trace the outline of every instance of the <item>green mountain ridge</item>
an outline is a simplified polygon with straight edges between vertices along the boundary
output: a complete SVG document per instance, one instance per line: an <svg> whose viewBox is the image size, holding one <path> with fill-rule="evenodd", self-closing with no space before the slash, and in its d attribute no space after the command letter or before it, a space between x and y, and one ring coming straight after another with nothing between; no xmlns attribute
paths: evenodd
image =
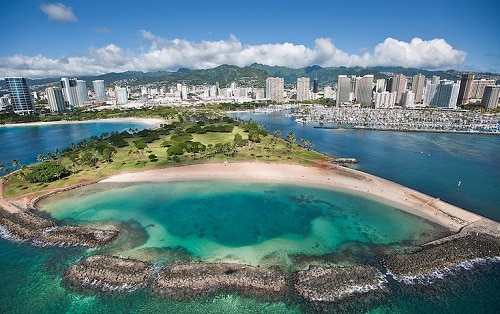
<svg viewBox="0 0 500 314"><path fill-rule="evenodd" d="M189 85L213 85L218 82L221 88L227 87L234 82L239 86L265 87L266 77L283 77L286 84L294 85L298 77L308 77L312 80L317 79L320 86L326 86L335 84L339 75L354 75L361 76L373 73L375 80L381 78L388 78L393 74L400 73L409 76L421 73L427 77L435 75L439 76L443 79L458 80L463 72L455 70L439 71L433 71L414 68L392 67L328 67L324 68L318 65L314 65L301 68L290 68L282 66L271 66L255 63L249 66L243 67L231 65L222 65L211 69L191 70L182 68L175 72L163 71L148 72L130 71L119 73L113 72L95 76L79 76L78 78L86 81L88 86L92 88L92 80L103 79L106 85L137 86L141 85L162 86L170 86L177 83L181 83ZM28 85L37 91L52 85L58 85L60 78L46 78L42 79L28 79ZM496 74L487 73L476 73L480 77L500 77ZM1 79L0 84L1 88L5 90L5 81Z"/></svg>

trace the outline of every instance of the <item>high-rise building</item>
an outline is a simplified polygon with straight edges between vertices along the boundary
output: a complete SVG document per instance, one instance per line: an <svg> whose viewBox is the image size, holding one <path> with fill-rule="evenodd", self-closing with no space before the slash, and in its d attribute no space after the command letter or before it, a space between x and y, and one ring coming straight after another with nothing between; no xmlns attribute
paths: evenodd
<svg viewBox="0 0 500 314"><path fill-rule="evenodd" d="M414 107L415 99L415 95L412 91L408 90L409 91L406 91L402 94L401 101L400 105L404 107L405 108L410 108Z"/></svg>
<svg viewBox="0 0 500 314"><path fill-rule="evenodd" d="M50 87L46 89L46 94L48 101L49 107L51 112L61 112L65 110L66 109L65 102L62 90L60 88Z"/></svg>
<svg viewBox="0 0 500 314"><path fill-rule="evenodd" d="M389 91L392 92L396 92L396 104L399 104L401 100L402 94L406 90L407 80L406 76L402 74L398 74L395 76L390 78L389 81Z"/></svg>
<svg viewBox="0 0 500 314"><path fill-rule="evenodd" d="M376 87L375 92L380 93L387 91L386 87L387 83L386 79L377 79L376 83Z"/></svg>
<svg viewBox="0 0 500 314"><path fill-rule="evenodd" d="M9 89L11 99L11 103L13 106L15 114L30 114L35 112L34 102L31 95L30 90L27 84L26 78L20 77L6 77L5 80L8 89Z"/></svg>
<svg viewBox="0 0 500 314"><path fill-rule="evenodd" d="M463 74L461 78L460 84L460 88L457 100L457 105L463 105L468 103L470 98L470 94L472 85L472 82L474 78L474 74Z"/></svg>
<svg viewBox="0 0 500 314"><path fill-rule="evenodd" d="M351 92L351 79L346 75L340 75L339 74L337 83L336 102L337 106L350 101L349 96Z"/></svg>
<svg viewBox="0 0 500 314"><path fill-rule="evenodd" d="M272 77L266 79L266 98L272 101L281 102L285 101L284 100L284 78Z"/></svg>
<svg viewBox="0 0 500 314"><path fill-rule="evenodd" d="M319 92L319 85L318 80L316 77L313 81L313 93L316 94Z"/></svg>
<svg viewBox="0 0 500 314"><path fill-rule="evenodd" d="M355 77L355 85L354 92L356 101L363 106L370 106L372 101L372 95L374 80L374 75L365 75L362 77Z"/></svg>
<svg viewBox="0 0 500 314"><path fill-rule="evenodd" d="M339 75L337 83L337 105L355 100L356 102L361 104L364 106L371 106L373 84L374 84L373 80L374 76L372 75L366 75L362 77L358 77L354 76L348 77L345 75Z"/></svg>
<svg viewBox="0 0 500 314"><path fill-rule="evenodd" d="M436 75L432 76L431 83L434 84L439 84L440 82L440 76L434 76Z"/></svg>
<svg viewBox="0 0 500 314"><path fill-rule="evenodd" d="M311 100L310 99L310 79L305 77L300 77L302 78L297 78L297 101Z"/></svg>
<svg viewBox="0 0 500 314"><path fill-rule="evenodd" d="M63 95L68 108L69 107L72 110L77 107L79 107L79 104L77 92L77 80L73 78L61 78L61 83Z"/></svg>
<svg viewBox="0 0 500 314"><path fill-rule="evenodd" d="M423 97L423 93L426 80L425 76L422 74L418 74L413 76L411 91L414 93L415 97L414 102L417 103L422 103Z"/></svg>
<svg viewBox="0 0 500 314"><path fill-rule="evenodd" d="M488 85L490 86L486 86L484 90L484 94L481 102L481 106L482 106L489 109L494 109L498 106L500 94L500 85Z"/></svg>
<svg viewBox="0 0 500 314"><path fill-rule="evenodd" d="M85 80L77 80L77 95L78 101L80 106L87 102L89 102L88 92L86 82Z"/></svg>
<svg viewBox="0 0 500 314"><path fill-rule="evenodd" d="M430 105L443 108L456 109L457 100L460 87L460 81L455 82L448 80L442 80L439 85L437 85L435 94L431 101Z"/></svg>
<svg viewBox="0 0 500 314"><path fill-rule="evenodd" d="M128 93L126 88L116 86L118 87L115 88L115 92L116 102L118 104L126 104L128 101Z"/></svg>
<svg viewBox="0 0 500 314"><path fill-rule="evenodd" d="M395 104L395 101L396 93L392 93L385 91L381 92L376 92L375 95L375 108L378 109L393 108Z"/></svg>
<svg viewBox="0 0 500 314"><path fill-rule="evenodd" d="M486 86L495 85L496 85L496 80L492 79L483 79L479 80L473 80L471 85L470 98L470 99L474 99L478 100L483 98L483 96Z"/></svg>
<svg viewBox="0 0 500 314"><path fill-rule="evenodd" d="M94 92L95 94L95 98L96 102L105 102L107 101L105 85L104 84L104 80L94 80L93 83Z"/></svg>
<svg viewBox="0 0 500 314"><path fill-rule="evenodd" d="M436 94L437 86L439 86L439 83L435 84L436 83L431 83L431 81L428 81L426 85L424 94L423 103L424 106L430 106L435 95Z"/></svg>

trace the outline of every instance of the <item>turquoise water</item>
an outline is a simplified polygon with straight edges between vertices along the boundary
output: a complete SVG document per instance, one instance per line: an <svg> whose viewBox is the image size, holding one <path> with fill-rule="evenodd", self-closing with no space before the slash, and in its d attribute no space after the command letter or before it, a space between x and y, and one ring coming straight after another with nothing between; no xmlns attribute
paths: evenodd
<svg viewBox="0 0 500 314"><path fill-rule="evenodd" d="M38 205L40 209L48 212L57 220L70 220L74 223L97 222L136 222L147 231L147 241L139 246L123 250L117 247L114 253L138 258L146 258L155 250L180 250L188 254L192 259L237 261L257 265L263 264L287 267L294 264L294 257L298 255L318 256L329 254L340 253L343 248L354 243L370 245L398 245L403 242L428 241L444 230L425 220L389 206L353 195L322 189L301 186L258 183L247 183L235 181L192 181L186 182L143 183L129 184L102 183L59 194Z"/></svg>
<svg viewBox="0 0 500 314"><path fill-rule="evenodd" d="M54 201L52 214L64 223L120 224L130 231L124 235L125 241L119 241L102 251L168 262L198 259L217 260L221 259L240 260L254 264L291 266L321 263L349 264L353 262L371 264L387 252L413 245L418 234L423 239L439 231L426 222L380 204L354 196L338 195L331 191L288 186L249 184L208 184L198 181L176 183L167 187L160 184L106 186L87 187L85 192L68 202L61 198ZM316 149L335 156L356 157L361 161L357 168L404 184L481 214L500 220L500 195L497 190L500 167L500 138L495 136L336 130L320 130L296 124L285 116L259 115L270 129L279 128L283 134L292 130L298 139L305 138L313 141ZM79 249L37 248L0 239L0 313L288 313L315 312L311 307L296 300L267 303L232 295L189 302L177 302L152 297L146 292L112 296L74 292L61 285L61 275L73 262L96 252ZM373 300L351 299L324 310L328 312L363 313L500 313L498 294L500 290L500 263L491 263L439 280L431 286L411 286L390 282L390 292ZM57 133L51 138L44 138L54 128L49 126L25 134L22 127L9 130L0 127L0 162L9 165L12 159L21 159L24 163L35 162L37 154L68 146L68 134L79 135L69 140L75 142L85 138L79 134L99 135L103 132L139 127L128 124L116 128L99 129L105 125L84 124L77 127L78 131ZM35 135L48 146L39 146L37 141L19 146L19 137L28 140ZM103 193L110 198L92 197L94 193ZM208 214L212 214L213 227L207 223ZM279 221L270 220L274 209ZM248 208L254 203L252 210L240 211L240 207ZM459 190L456 185L457 180L463 181ZM115 201L118 196L126 198L120 202ZM235 228L246 232L234 233ZM161 203L149 201L163 199Z"/></svg>

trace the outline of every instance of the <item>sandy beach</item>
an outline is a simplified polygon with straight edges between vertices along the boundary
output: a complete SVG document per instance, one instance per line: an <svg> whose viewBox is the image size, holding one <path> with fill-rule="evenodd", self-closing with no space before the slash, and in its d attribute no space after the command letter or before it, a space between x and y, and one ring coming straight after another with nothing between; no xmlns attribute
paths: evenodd
<svg viewBox="0 0 500 314"><path fill-rule="evenodd" d="M144 118L128 117L126 118L117 118L101 119L97 119L78 121L62 120L58 121L38 122L19 123L11 124L0 125L0 127L9 127L32 126L55 125L73 123L99 123L103 122L108 123L114 123L114 122L118 123L122 122L141 123L149 124L157 126L166 122L164 119L156 118Z"/></svg>
<svg viewBox="0 0 500 314"><path fill-rule="evenodd" d="M245 162L241 163L218 163L204 164L158 169L141 172L125 173L114 175L100 182L140 182L196 180L200 179L213 180L227 180L272 181L283 183L291 183L330 188L356 194L382 202L439 224L455 232L465 226L482 219L483 217L442 201L438 199L387 180L355 170L343 167L331 165L324 167L311 167L287 164L271 164L259 162Z"/></svg>

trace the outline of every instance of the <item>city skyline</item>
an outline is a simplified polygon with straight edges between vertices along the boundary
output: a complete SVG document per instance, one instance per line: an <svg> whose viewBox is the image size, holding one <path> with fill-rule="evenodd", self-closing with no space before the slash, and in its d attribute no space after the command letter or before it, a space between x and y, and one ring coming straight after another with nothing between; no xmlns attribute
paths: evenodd
<svg viewBox="0 0 500 314"><path fill-rule="evenodd" d="M6 2L2 8L1 27L10 30L3 35L4 43L0 55L0 76L21 76L31 78L90 75L133 70L146 72L160 70L175 71L180 68L205 69L224 64L243 66L258 63L296 68L313 65L327 66L397 66L421 68L430 70L451 69L467 71L500 73L500 44L495 33L500 23L495 15L494 2L483 0L458 4L452 1L421 1L417 4L394 1L380 3L364 1L341 3L333 1L317 1L311 4L295 1L282 1L264 2L259 0L245 5L219 0L188 7L182 2L147 1L139 3L119 1L87 1L41 2L29 0ZM16 28L9 27L15 23Z"/></svg>

